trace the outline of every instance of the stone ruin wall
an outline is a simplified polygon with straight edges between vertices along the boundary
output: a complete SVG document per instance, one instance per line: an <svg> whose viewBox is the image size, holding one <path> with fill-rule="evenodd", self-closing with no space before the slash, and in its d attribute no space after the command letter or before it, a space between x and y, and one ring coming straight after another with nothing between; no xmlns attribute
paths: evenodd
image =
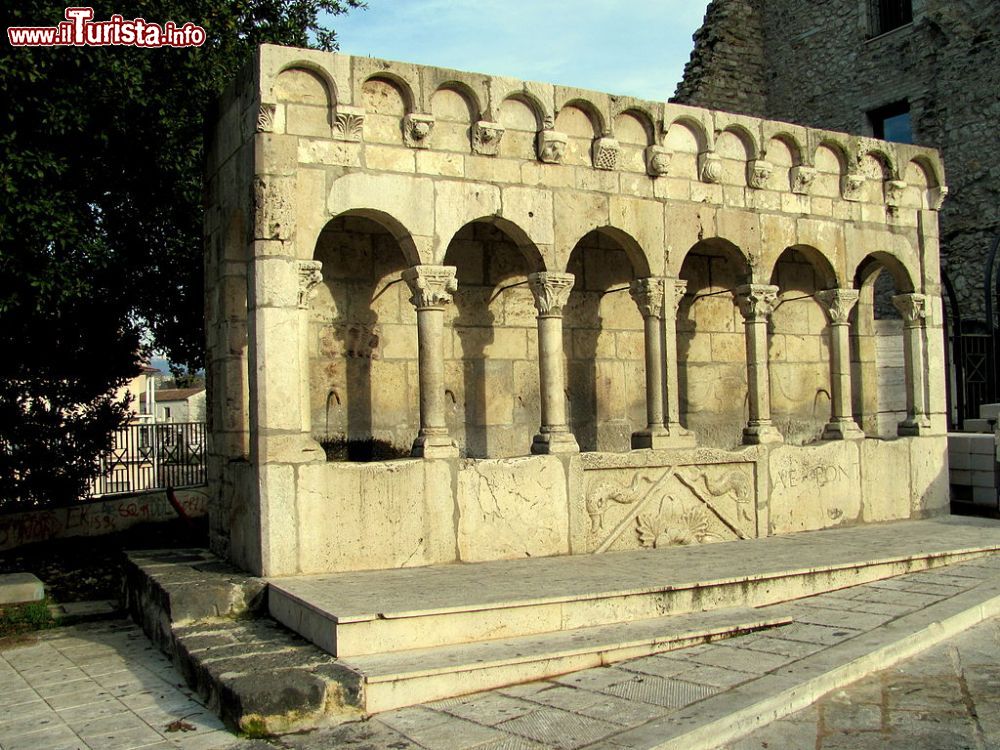
<svg viewBox="0 0 1000 750"><path fill-rule="evenodd" d="M271 575L614 550L755 536L937 513L946 501L943 383L933 373L901 376L905 358L940 359L940 290L936 274L936 213L943 177L935 153L721 113L440 69L267 46L223 102L209 164L206 256L212 546L246 568ZM447 439L428 458L370 462L328 461L321 444L361 448L374 438L399 456L424 429L419 301L441 314L439 403ZM532 435L547 427L539 349L557 353L565 379L566 446L533 456ZM838 330L852 383L843 408L870 437L895 438L900 419L911 420L903 439L820 440L835 417L836 375L830 343ZM883 335L872 308L878 278L886 279L914 314L907 338ZM628 451L659 407L663 433L653 450ZM539 347L545 315L558 317L561 335ZM658 348L658 377L646 370L649 346ZM769 401L769 415L755 427L761 398Z"/></svg>
<svg viewBox="0 0 1000 750"><path fill-rule="evenodd" d="M712 0L703 25L695 35L695 47L673 101L859 134L871 134L866 111L904 99L909 99L916 143L939 148L949 175L950 194L941 211L942 265L952 279L963 317L982 321L985 259L1000 229L1000 162L993 155L997 147L997 124L1000 116L1000 15L993 0L913 0L914 22L871 40L866 0L828 0L820 4L798 0ZM879 312L894 317L890 307Z"/></svg>

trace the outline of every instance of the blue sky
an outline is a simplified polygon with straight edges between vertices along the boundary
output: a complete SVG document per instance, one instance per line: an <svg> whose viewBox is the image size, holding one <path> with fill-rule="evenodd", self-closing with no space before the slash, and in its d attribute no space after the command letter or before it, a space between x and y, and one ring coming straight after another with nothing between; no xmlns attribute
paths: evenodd
<svg viewBox="0 0 1000 750"><path fill-rule="evenodd" d="M692 35L700 25L709 0L466 0L368 0L368 10L355 10L331 20L342 52L580 87L662 101L672 95L693 46Z"/></svg>

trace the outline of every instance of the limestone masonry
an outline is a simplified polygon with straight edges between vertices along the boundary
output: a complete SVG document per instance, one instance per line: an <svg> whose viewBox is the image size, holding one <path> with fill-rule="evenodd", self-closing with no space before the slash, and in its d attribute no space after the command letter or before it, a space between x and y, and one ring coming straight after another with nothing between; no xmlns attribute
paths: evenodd
<svg viewBox="0 0 1000 750"><path fill-rule="evenodd" d="M937 213L946 190L936 151L743 116L499 77L267 45L221 102L208 166L206 256L212 541L216 550L257 575L286 575L697 544L938 513L948 504ZM892 285L899 321L874 320L872 291L879 276Z"/></svg>

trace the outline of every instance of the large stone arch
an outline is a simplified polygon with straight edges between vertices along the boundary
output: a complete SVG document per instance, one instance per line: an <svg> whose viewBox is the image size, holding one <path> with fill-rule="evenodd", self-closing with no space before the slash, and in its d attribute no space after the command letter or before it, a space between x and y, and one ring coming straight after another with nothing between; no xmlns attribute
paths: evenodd
<svg viewBox="0 0 1000 750"><path fill-rule="evenodd" d="M771 268L770 284L777 287L777 299L770 317L768 341L768 351L772 418L778 430L789 444L805 444L819 440L831 419L833 395L830 346L831 342L826 310L820 296L825 290L838 288L837 275L831 263L817 248L806 245L795 245L784 249Z"/></svg>
<svg viewBox="0 0 1000 750"><path fill-rule="evenodd" d="M743 250L732 242L716 237L699 241L685 252L677 274L684 286L683 296L679 301L676 321L677 333L678 385L681 421L698 435L699 443L716 447L731 448L742 441L742 430L747 418L747 382L746 349L743 321L735 298L736 290L751 280L751 266Z"/></svg>
<svg viewBox="0 0 1000 750"><path fill-rule="evenodd" d="M606 450L621 451L630 449L632 433L646 427L643 317L630 295L631 281L650 275L648 262L634 238L617 228L604 226L586 233L576 242L567 264L567 271L574 275L574 285L564 312L564 349L567 360L568 407L570 426L582 451Z"/></svg>
<svg viewBox="0 0 1000 750"><path fill-rule="evenodd" d="M368 175L356 173L344 176L334 183L327 198L327 211L330 218L351 212L371 219L383 225L399 243L408 262L412 265L431 262L431 241L434 235L434 213L427 209L434 205L434 185L431 180L418 178L403 178L393 175Z"/></svg>
<svg viewBox="0 0 1000 750"><path fill-rule="evenodd" d="M397 221L376 211L350 210L329 219L317 239L313 258L321 263L322 280L308 304L308 399L313 437L325 447L330 460L370 460L406 456L418 425L418 386L413 371L417 350L416 317L401 273L413 263L399 238L407 236Z"/></svg>
<svg viewBox="0 0 1000 750"><path fill-rule="evenodd" d="M537 332L536 311L528 281L531 274L545 269L543 258L522 228L508 220L489 215L464 224L449 241L442 262L456 268L457 288L453 295L453 303L445 309L445 349L446 417L450 434L456 439L462 455L478 458L527 454L533 432L538 425L540 405L536 339Z"/></svg>

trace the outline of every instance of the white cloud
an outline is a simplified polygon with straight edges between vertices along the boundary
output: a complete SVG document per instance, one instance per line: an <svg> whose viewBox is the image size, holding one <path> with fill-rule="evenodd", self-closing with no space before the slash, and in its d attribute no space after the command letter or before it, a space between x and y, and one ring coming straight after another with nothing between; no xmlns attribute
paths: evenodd
<svg viewBox="0 0 1000 750"><path fill-rule="evenodd" d="M368 0L369 8L332 19L343 52L562 84L657 100L671 96L692 48L691 36L700 24L708 0L547 0L543 3L521 0Z"/></svg>

